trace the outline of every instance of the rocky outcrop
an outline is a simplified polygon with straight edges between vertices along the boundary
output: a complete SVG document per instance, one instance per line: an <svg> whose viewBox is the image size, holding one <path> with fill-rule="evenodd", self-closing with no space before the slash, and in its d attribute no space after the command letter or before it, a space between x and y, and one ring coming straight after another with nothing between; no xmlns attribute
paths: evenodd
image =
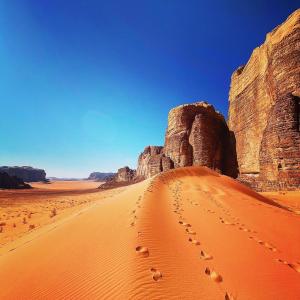
<svg viewBox="0 0 300 300"><path fill-rule="evenodd" d="M134 183L136 183L140 181L145 178L138 178L136 175L136 170L131 169L127 166L124 167L117 170L119 171L112 177L103 184L99 186L99 189L103 189L103 190L115 188L130 185Z"/></svg>
<svg viewBox="0 0 300 300"><path fill-rule="evenodd" d="M40 169L33 168L28 166L16 167L18 166L10 167L6 166L2 166L1 168L0 166L0 172L4 172L11 176L15 176L21 179L26 182L30 182L45 181L46 177L46 173L44 170Z"/></svg>
<svg viewBox="0 0 300 300"><path fill-rule="evenodd" d="M165 171L173 168L173 163L170 158L166 157L163 152L163 147L161 146L147 146L144 150L139 156L138 161L137 176L143 178L148 178L153 176L163 171Z"/></svg>
<svg viewBox="0 0 300 300"><path fill-rule="evenodd" d="M171 110L168 117L168 126L165 138L164 154L172 160L175 168L189 166L206 166L219 172L234 177L236 173L234 153L231 143L231 136L228 128L223 116L219 112L215 111L214 107L206 102L197 102L197 103L182 105Z"/></svg>
<svg viewBox="0 0 300 300"><path fill-rule="evenodd" d="M117 174L115 173L107 173L97 172L93 172L89 175L88 180L101 181L105 181L109 180Z"/></svg>
<svg viewBox="0 0 300 300"><path fill-rule="evenodd" d="M115 181L118 182L129 182L133 181L136 176L136 171L131 169L127 166L124 167L119 169L115 177Z"/></svg>
<svg viewBox="0 0 300 300"><path fill-rule="evenodd" d="M286 189L291 190L300 188L300 52L300 10L297 10L282 24L269 33L264 44L254 50L246 65L237 69L232 75L230 91L229 128L235 133L237 158L240 173L239 178L257 190L277 190Z"/></svg>
<svg viewBox="0 0 300 300"><path fill-rule="evenodd" d="M4 172L0 172L0 189L27 189L32 187L28 184L24 183L25 182L21 179L15 176L11 176Z"/></svg>
<svg viewBox="0 0 300 300"><path fill-rule="evenodd" d="M234 141L225 121L223 116L215 110L213 106L205 102L197 102L197 103L182 105L171 110L168 117L168 127L166 133L164 147L156 146L148 146L140 155L138 161L137 176L148 178L156 174L173 168L189 166L206 166L219 172L230 176L235 177L237 173L234 145Z"/></svg>

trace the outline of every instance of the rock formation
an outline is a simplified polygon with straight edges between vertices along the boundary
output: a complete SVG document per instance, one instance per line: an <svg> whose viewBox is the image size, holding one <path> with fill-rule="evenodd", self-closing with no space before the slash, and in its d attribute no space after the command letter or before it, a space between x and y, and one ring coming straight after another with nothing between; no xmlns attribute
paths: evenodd
<svg viewBox="0 0 300 300"><path fill-rule="evenodd" d="M174 162L174 167L197 166L206 166L219 172L234 177L235 173L234 153L231 146L230 133L223 116L215 110L213 106L205 102L197 102L197 103L182 105L171 110L168 117L168 126L165 138L164 154Z"/></svg>
<svg viewBox="0 0 300 300"><path fill-rule="evenodd" d="M46 173L44 170L40 169L33 168L28 166L18 167L17 166L11 167L3 166L1 167L0 168L0 172L4 172L11 176L15 176L21 179L26 182L31 182L44 181L46 178Z"/></svg>
<svg viewBox="0 0 300 300"><path fill-rule="evenodd" d="M166 133L164 147L154 146L149 146L145 148L144 152L140 154L138 161L137 175L146 178L150 177L160 172L175 168L195 165L198 166L206 166L227 175L234 177L236 176L236 164L234 152L234 146L232 145L231 136L223 116L218 112L216 112L213 106L205 102L197 102L197 103L182 105L175 108L170 111L168 119L168 127Z"/></svg>
<svg viewBox="0 0 300 300"><path fill-rule="evenodd" d="M115 177L115 181L118 182L128 182L133 181L136 175L136 171L131 169L127 166L124 167L119 169Z"/></svg>
<svg viewBox="0 0 300 300"><path fill-rule="evenodd" d="M32 187L30 185L23 182L23 180L15 176L11 176L9 175L5 172L0 172L0 188L3 189L27 189Z"/></svg>
<svg viewBox="0 0 300 300"><path fill-rule="evenodd" d="M234 72L231 79L229 117L229 128L235 133L237 157L241 181L245 182L257 190L300 189L300 183L300 10L297 10L283 23L266 36L266 40L263 45L255 49L246 65L239 68Z"/></svg>
<svg viewBox="0 0 300 300"><path fill-rule="evenodd" d="M163 171L165 171L173 168L173 163L170 158L165 156L163 152L163 147L161 146L147 146L144 150L140 155L138 159L138 161L137 176L143 178L148 178Z"/></svg>
<svg viewBox="0 0 300 300"><path fill-rule="evenodd" d="M128 185L139 182L141 180L145 178L138 178L136 175L136 170L131 169L127 166L124 167L117 170L119 171L112 177L103 184L99 186L99 189L109 189Z"/></svg>
<svg viewBox="0 0 300 300"><path fill-rule="evenodd" d="M97 172L93 172L89 175L88 180L101 181L106 181L110 179L116 175L116 173L107 173Z"/></svg>

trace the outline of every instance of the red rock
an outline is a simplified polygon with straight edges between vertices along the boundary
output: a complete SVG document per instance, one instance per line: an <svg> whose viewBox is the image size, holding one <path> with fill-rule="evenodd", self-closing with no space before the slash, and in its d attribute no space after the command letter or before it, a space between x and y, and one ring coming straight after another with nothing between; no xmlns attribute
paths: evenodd
<svg viewBox="0 0 300 300"><path fill-rule="evenodd" d="M233 73L230 91L229 126L235 135L237 156L240 174L239 178L257 190L291 190L300 188L300 82L300 46L300 9L298 9L282 24L269 33L264 44L254 50L249 60L245 66L239 68Z"/></svg>

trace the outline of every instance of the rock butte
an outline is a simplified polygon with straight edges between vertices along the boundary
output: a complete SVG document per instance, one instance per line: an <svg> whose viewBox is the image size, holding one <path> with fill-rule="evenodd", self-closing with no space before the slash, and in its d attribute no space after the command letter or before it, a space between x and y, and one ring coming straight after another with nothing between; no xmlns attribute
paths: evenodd
<svg viewBox="0 0 300 300"><path fill-rule="evenodd" d="M197 103L181 105L171 110L168 117L168 125L165 137L165 146L147 146L144 151L140 155L138 161L137 176L144 178L148 178L160 172L179 167L194 166L206 166L219 172L234 177L236 176L236 166L234 148L231 142L231 135L223 116L219 112L215 111L214 107L206 102L195 102Z"/></svg>

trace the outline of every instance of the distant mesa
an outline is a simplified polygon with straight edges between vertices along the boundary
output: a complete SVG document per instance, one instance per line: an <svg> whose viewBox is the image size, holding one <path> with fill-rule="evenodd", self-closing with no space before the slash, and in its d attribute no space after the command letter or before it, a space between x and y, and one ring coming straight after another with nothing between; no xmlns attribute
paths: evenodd
<svg viewBox="0 0 300 300"><path fill-rule="evenodd" d="M11 176L15 176L21 179L25 182L32 182L45 181L46 179L46 173L43 169L39 169L28 166L21 166L23 167L16 166L10 167L6 166L2 166L1 168L0 166L0 172L5 173L6 173Z"/></svg>
<svg viewBox="0 0 300 300"><path fill-rule="evenodd" d="M87 179L89 180L98 181L107 181L113 178L116 174L117 173L108 173L96 172L92 172Z"/></svg>
<svg viewBox="0 0 300 300"><path fill-rule="evenodd" d="M31 186L23 181L23 180L15 176L11 176L9 175L5 172L0 172L0 188L3 189L27 189L31 188Z"/></svg>

